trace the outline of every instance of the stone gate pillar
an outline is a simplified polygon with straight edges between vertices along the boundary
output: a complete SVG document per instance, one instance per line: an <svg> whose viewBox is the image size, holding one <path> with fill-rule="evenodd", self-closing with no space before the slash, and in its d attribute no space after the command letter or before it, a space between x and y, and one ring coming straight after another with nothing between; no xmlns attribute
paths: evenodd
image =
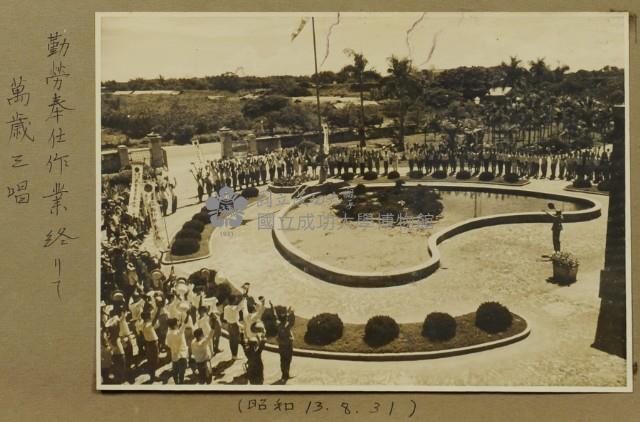
<svg viewBox="0 0 640 422"><path fill-rule="evenodd" d="M129 156L128 147L124 145L119 145L117 149L118 150L118 154L120 166L119 165L120 170L121 170L130 164Z"/></svg>
<svg viewBox="0 0 640 422"><path fill-rule="evenodd" d="M220 138L221 148L221 157L224 159L229 158L233 158L234 155L233 150L233 141L231 135L231 130L225 127L219 129L218 134Z"/></svg>
<svg viewBox="0 0 640 422"><path fill-rule="evenodd" d="M247 135L248 149L248 150L250 154L252 154L257 155L259 152L255 134L251 133Z"/></svg>
<svg viewBox="0 0 640 422"><path fill-rule="evenodd" d="M152 133L146 136L149 140L150 160L151 167L156 168L163 167L165 163L164 162L164 157L162 149L161 140L161 136L157 134Z"/></svg>

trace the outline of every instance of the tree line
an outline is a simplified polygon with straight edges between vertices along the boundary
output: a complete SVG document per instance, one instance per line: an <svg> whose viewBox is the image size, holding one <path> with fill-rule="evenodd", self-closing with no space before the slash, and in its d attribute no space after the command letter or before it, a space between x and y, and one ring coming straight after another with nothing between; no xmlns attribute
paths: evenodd
<svg viewBox="0 0 640 422"><path fill-rule="evenodd" d="M396 128L395 142L402 148L406 126L440 133L453 143L461 135L478 133L492 142L512 142L516 140L530 143L570 141L588 144L595 139L605 139L611 132L612 106L624 103L624 73L622 69L607 66L600 70L571 72L567 66L550 67L542 58L525 64L515 56L494 67L471 66L437 71L416 68L409 58L389 57L387 69L382 73L369 67L366 59L362 54L347 50L352 62L337 72L324 71L315 76L241 76L233 73L197 78L174 78L134 79L127 82L108 81L103 83L103 92L143 90L220 91L232 97L260 90L264 95L233 104L228 101L226 105L208 105L185 104L181 99L161 100L171 103L162 110L156 108L157 99L123 111L119 99L103 94L103 126L113 128L133 137L143 136L147 131L154 130L179 142L188 142L194 134L213 132L223 125L234 129L273 132L318 130L314 104L291 101L291 97L313 95L316 82L322 95L342 95L359 97L359 105L351 104L338 108L328 105L321 106L321 116L333 126L357 128L364 144L367 127L380 124L385 119L392 119ZM487 97L491 88L512 88L502 101L491 101ZM378 106L364 106L364 99L378 101Z"/></svg>

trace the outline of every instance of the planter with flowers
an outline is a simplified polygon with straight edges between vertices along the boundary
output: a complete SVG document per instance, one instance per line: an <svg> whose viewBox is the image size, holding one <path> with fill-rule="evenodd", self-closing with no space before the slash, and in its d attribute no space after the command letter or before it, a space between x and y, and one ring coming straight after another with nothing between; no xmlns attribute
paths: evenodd
<svg viewBox="0 0 640 422"><path fill-rule="evenodd" d="M578 259L570 253L561 251L559 252L555 252L551 257L553 264L553 278L556 282L568 284L575 282L579 265Z"/></svg>

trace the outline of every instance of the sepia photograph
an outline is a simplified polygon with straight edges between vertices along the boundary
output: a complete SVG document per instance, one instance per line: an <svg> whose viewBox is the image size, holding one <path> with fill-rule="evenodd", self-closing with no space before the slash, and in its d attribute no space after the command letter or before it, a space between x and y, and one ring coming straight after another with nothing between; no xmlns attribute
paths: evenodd
<svg viewBox="0 0 640 422"><path fill-rule="evenodd" d="M351 12L131 13L96 13L96 120L97 208L96 387L100 390L213 391L409 391L632 392L629 172L628 13Z"/></svg>

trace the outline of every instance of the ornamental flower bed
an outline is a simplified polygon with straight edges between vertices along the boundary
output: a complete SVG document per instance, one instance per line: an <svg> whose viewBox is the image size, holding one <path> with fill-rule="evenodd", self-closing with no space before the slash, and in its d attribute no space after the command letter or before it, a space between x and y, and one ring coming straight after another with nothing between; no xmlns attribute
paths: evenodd
<svg viewBox="0 0 640 422"><path fill-rule="evenodd" d="M283 186L296 186L309 181L313 179L305 174L298 175L287 177L283 177L275 179L272 183L272 185L280 187Z"/></svg>

